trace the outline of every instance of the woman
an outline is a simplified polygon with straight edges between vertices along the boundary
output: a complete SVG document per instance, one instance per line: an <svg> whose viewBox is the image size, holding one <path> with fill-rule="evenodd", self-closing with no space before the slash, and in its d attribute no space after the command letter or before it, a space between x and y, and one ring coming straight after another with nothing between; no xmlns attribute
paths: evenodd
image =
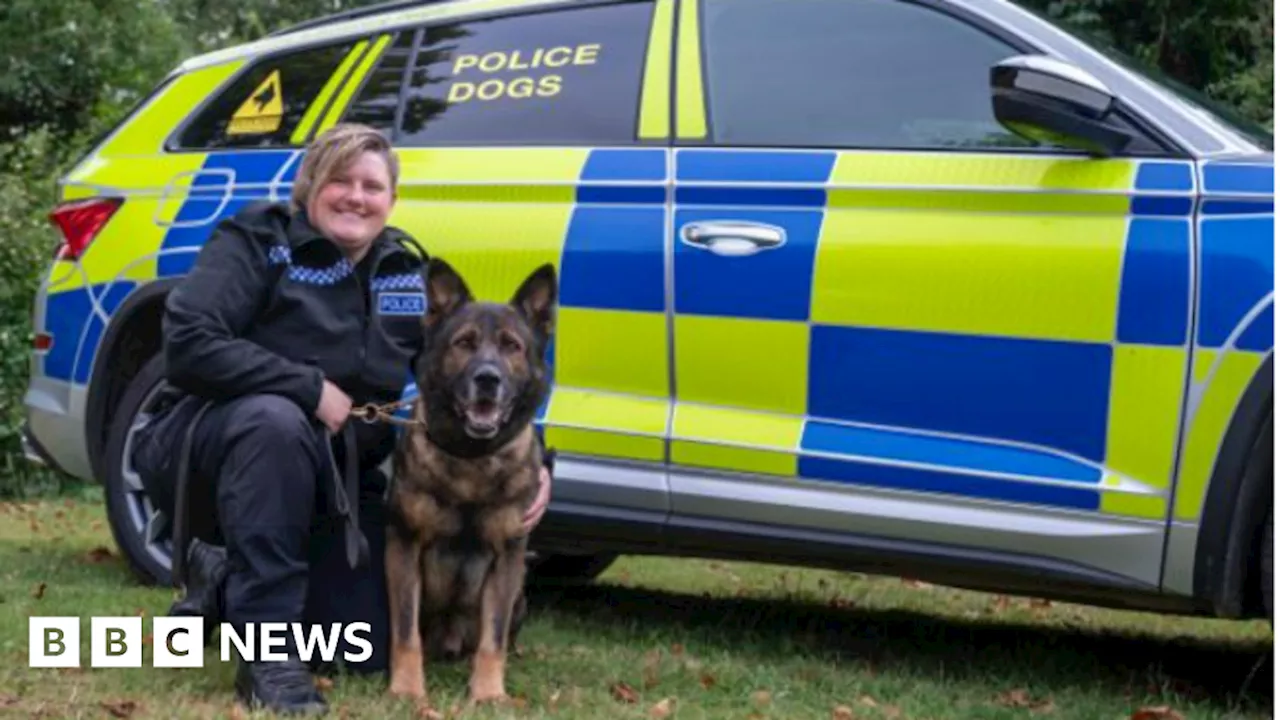
<svg viewBox="0 0 1280 720"><path fill-rule="evenodd" d="M169 294L163 324L167 377L173 399L148 428L137 463L148 476L160 475L189 447L182 442L190 426L189 472L210 480L226 562L210 562L206 545L190 560L188 592L214 586L219 618L206 618L206 626L221 619L238 626L248 622L372 623L374 656L357 669L381 671L387 667L388 628L383 559L382 495L387 480L377 468L394 448L394 429L386 423L363 423L350 417L353 406L399 400L422 340L420 317L380 314L379 291L422 291L425 256L408 235L386 224L397 197L398 161L386 137L365 126L343 125L323 133L310 146L295 181L290 204L261 204L245 209L218 225L183 283ZM307 667L296 659L287 663L241 663L234 684L243 702L279 711L324 710ZM352 568L342 516L335 509L341 486L333 479L350 461L359 473L359 525L368 543L368 562ZM541 492L525 519L529 531L541 519L549 497L550 472L544 468ZM340 433L354 445L334 441Z"/></svg>

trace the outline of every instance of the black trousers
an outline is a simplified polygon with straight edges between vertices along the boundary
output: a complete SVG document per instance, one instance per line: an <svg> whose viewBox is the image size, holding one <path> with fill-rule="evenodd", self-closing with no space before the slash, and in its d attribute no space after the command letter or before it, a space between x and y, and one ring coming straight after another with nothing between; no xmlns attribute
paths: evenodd
<svg viewBox="0 0 1280 720"><path fill-rule="evenodd" d="M331 623L369 622L373 655L361 663L343 663L352 672L382 672L388 668L390 635L384 570L385 516L382 497L387 480L376 467L363 471L359 501L361 528L369 543L370 563L358 569L350 569L345 552L343 523L329 499L333 472L324 444L328 435L294 403L274 395L252 395L214 406L203 416L193 438L192 471L212 480L220 537L227 547L229 571L224 590L225 621L242 627L242 623L299 622L318 625L327 645ZM339 639L337 657L365 650Z"/></svg>

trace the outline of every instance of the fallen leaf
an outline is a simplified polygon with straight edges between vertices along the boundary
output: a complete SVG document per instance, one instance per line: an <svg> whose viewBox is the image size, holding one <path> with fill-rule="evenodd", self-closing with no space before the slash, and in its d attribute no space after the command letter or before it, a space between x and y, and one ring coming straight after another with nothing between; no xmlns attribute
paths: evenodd
<svg viewBox="0 0 1280 720"><path fill-rule="evenodd" d="M753 702L758 705L768 705L771 701L771 693L767 691L761 690L753 693L751 696Z"/></svg>
<svg viewBox="0 0 1280 720"><path fill-rule="evenodd" d="M909 578L901 578L901 583L909 587L917 589L929 587L928 584L921 581Z"/></svg>
<svg viewBox="0 0 1280 720"><path fill-rule="evenodd" d="M861 695L858 700L859 704L863 705L867 707L878 707L879 703L873 698L868 695Z"/></svg>
<svg viewBox="0 0 1280 720"><path fill-rule="evenodd" d="M1052 699L1037 700L1032 698L1025 688L1020 688L1002 693L996 697L996 702L1004 706L1029 709L1035 712L1051 712L1055 709Z"/></svg>
<svg viewBox="0 0 1280 720"><path fill-rule="evenodd" d="M439 711L425 704L418 706L416 716L422 720L445 720L445 715Z"/></svg>
<svg viewBox="0 0 1280 720"><path fill-rule="evenodd" d="M1168 706L1143 707L1132 714L1130 720L1184 720L1184 716L1180 713Z"/></svg>
<svg viewBox="0 0 1280 720"><path fill-rule="evenodd" d="M685 650L684 646L680 643L673 643L671 647L671 654L677 657L684 655Z"/></svg>
<svg viewBox="0 0 1280 720"><path fill-rule="evenodd" d="M19 703L19 698L16 696L4 694L0 694L0 707L5 707Z"/></svg>
<svg viewBox="0 0 1280 720"><path fill-rule="evenodd" d="M620 702L631 703L636 703L639 699L638 693L630 686L624 682L620 681L613 684L610 688L612 696Z"/></svg>
<svg viewBox="0 0 1280 720"><path fill-rule="evenodd" d="M231 720L245 720L245 715L243 707L238 702L231 707L229 714Z"/></svg>
<svg viewBox="0 0 1280 720"><path fill-rule="evenodd" d="M840 705L833 708L831 715L831 720L854 720L855 717L852 708L844 705Z"/></svg>
<svg viewBox="0 0 1280 720"><path fill-rule="evenodd" d="M106 548L102 546L97 546L87 553L86 558L89 562L96 563L104 562L112 557L112 553Z"/></svg>
<svg viewBox="0 0 1280 720"><path fill-rule="evenodd" d="M103 525L102 521L98 520L94 520L90 525L90 529L94 531L98 531L102 529Z"/></svg>
<svg viewBox="0 0 1280 720"><path fill-rule="evenodd" d="M1029 603L1030 607L1037 608L1046 608L1051 607L1052 603L1050 600L1039 598L1030 598Z"/></svg>
<svg viewBox="0 0 1280 720"><path fill-rule="evenodd" d="M555 709L561 697L561 690L556 688L549 697L547 703L550 709Z"/></svg>
<svg viewBox="0 0 1280 720"><path fill-rule="evenodd" d="M664 698L651 708L649 713L650 717L660 720L669 717L672 711L672 700L669 698Z"/></svg>
<svg viewBox="0 0 1280 720"><path fill-rule="evenodd" d="M1008 609L1010 602L1009 596L1004 595L997 595L992 603L994 611L999 612L1003 612Z"/></svg>
<svg viewBox="0 0 1280 720"><path fill-rule="evenodd" d="M703 672L700 677L700 684L705 689L711 689L716 683L715 677L708 672Z"/></svg>
<svg viewBox="0 0 1280 720"><path fill-rule="evenodd" d="M32 597L37 600L39 600L43 598L45 591L47 587L46 583L42 582L32 591Z"/></svg>
<svg viewBox="0 0 1280 720"><path fill-rule="evenodd" d="M69 508L74 508L75 504L73 500L69 498L66 498L63 503L64 507Z"/></svg>
<svg viewBox="0 0 1280 720"><path fill-rule="evenodd" d="M114 717L121 718L129 718L137 709L137 705L136 701L126 700L124 701L110 702L104 701L100 703L103 708Z"/></svg>
<svg viewBox="0 0 1280 720"><path fill-rule="evenodd" d="M317 690L322 691L328 691L333 689L334 685L332 679L325 677L316 677L314 683Z"/></svg>

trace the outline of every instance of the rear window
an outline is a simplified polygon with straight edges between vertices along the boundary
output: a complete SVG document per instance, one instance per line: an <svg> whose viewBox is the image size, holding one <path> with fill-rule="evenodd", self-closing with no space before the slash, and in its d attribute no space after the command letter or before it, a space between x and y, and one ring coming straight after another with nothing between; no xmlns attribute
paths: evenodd
<svg viewBox="0 0 1280 720"><path fill-rule="evenodd" d="M356 97L345 119L369 123L394 134L398 146L549 144L624 144L634 142L652 5L646 1L514 15L422 27L389 50Z"/></svg>
<svg viewBox="0 0 1280 720"><path fill-rule="evenodd" d="M313 101L352 48L355 42L304 49L266 58L242 74L199 112L178 137L175 148L202 150L222 148L273 147L294 145L291 136Z"/></svg>

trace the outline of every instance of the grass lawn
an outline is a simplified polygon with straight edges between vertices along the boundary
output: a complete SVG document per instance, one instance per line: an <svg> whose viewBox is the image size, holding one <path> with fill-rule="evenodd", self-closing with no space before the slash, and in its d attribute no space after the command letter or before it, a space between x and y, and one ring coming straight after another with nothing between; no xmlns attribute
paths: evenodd
<svg viewBox="0 0 1280 720"><path fill-rule="evenodd" d="M534 598L531 617L521 637L522 652L508 667L508 690L516 699L513 707L471 711L468 718L838 718L842 719L1067 718L1098 720L1137 718L1266 718L1272 705L1272 636L1267 623L1229 623L1100 610L946 589L892 579L734 563L625 558L592 586ZM144 669L90 669L87 618L82 626L81 670L27 669L27 617L31 615L154 615L165 611L173 595L167 588L141 588L131 580L110 539L100 502L91 499L0 505L0 717L95 718L251 717L235 707L231 688L233 669L210 648L203 670L149 669L150 650L144 651ZM328 693L335 717L450 717L466 686L465 667L428 667L432 710L384 698L381 679L337 678Z"/></svg>

